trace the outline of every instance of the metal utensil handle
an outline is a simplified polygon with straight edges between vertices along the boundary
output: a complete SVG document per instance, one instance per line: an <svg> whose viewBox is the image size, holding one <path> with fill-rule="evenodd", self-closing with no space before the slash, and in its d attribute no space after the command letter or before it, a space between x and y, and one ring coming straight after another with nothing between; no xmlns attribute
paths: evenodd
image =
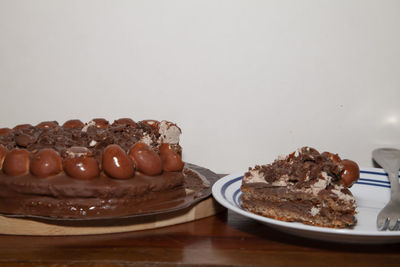
<svg viewBox="0 0 400 267"><path fill-rule="evenodd" d="M391 187L391 199L396 199L400 200L399 187L399 182L398 173L397 171L395 172L389 172L388 175Z"/></svg>

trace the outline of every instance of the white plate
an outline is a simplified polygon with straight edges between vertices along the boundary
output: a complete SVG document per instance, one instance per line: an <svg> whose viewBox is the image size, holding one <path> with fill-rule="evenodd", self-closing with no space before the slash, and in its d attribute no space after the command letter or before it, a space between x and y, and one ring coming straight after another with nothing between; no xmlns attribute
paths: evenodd
<svg viewBox="0 0 400 267"><path fill-rule="evenodd" d="M363 168L361 172L359 181L352 186L351 190L357 202L358 210L357 218L358 222L353 229L334 229L307 225L295 222L285 222L257 215L244 210L241 206L241 202L240 197L242 193L240 189L243 173L237 174L232 174L219 179L214 185L212 189L213 196L220 204L233 211L249 218L254 219L277 229L281 231L304 237L315 239L338 242L357 243L391 243L400 242L400 231L378 231L376 227L376 218L378 213L390 199L390 185L386 174L382 169L372 168Z"/></svg>

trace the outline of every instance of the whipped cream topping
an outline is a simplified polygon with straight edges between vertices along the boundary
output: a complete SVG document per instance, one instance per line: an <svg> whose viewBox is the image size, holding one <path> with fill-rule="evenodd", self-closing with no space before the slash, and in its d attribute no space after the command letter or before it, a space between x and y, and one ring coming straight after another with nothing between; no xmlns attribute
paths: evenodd
<svg viewBox="0 0 400 267"><path fill-rule="evenodd" d="M334 189L332 189L332 193L333 193L338 196L338 198L344 201L345 202L354 202L355 200L353 196L342 192L344 191L342 190L346 190L348 189L341 185L334 185Z"/></svg>
<svg viewBox="0 0 400 267"><path fill-rule="evenodd" d="M304 192L315 194L313 195L318 195L319 192L325 189L331 184L332 178L333 177L328 176L326 172L321 172L321 174L318 180L315 180L317 181L309 186L311 187L303 191L306 191Z"/></svg>
<svg viewBox="0 0 400 267"><path fill-rule="evenodd" d="M152 144L152 139L149 134L145 133L140 140L140 142L145 143L147 145L151 146Z"/></svg>
<svg viewBox="0 0 400 267"><path fill-rule="evenodd" d="M248 174L250 175L244 175L243 180L243 182L248 183L264 183L268 184L264 177L264 174L259 171L260 170L255 169L251 170L250 170Z"/></svg>
<svg viewBox="0 0 400 267"><path fill-rule="evenodd" d="M85 156L89 153L87 152L75 152L70 150L66 150L66 154L67 154L69 158L76 158L80 157Z"/></svg>
<svg viewBox="0 0 400 267"><path fill-rule="evenodd" d="M310 214L313 216L315 216L320 212L320 208L316 207L312 207L310 211Z"/></svg>
<svg viewBox="0 0 400 267"><path fill-rule="evenodd" d="M89 144L89 147L94 147L97 143L97 141L96 140L92 140Z"/></svg>
<svg viewBox="0 0 400 267"><path fill-rule="evenodd" d="M179 139L181 132L180 128L174 124L170 122L164 120L160 122L159 129L160 138L159 139L160 143L178 144L179 143Z"/></svg>
<svg viewBox="0 0 400 267"><path fill-rule="evenodd" d="M92 120L87 123L85 125L81 130L83 132L87 132L88 128L94 126L96 126L96 122Z"/></svg>

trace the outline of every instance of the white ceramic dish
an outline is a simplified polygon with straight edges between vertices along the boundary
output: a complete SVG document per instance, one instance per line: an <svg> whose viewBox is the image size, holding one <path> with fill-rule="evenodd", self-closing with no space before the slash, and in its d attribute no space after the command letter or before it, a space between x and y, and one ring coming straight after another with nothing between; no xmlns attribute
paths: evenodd
<svg viewBox="0 0 400 267"><path fill-rule="evenodd" d="M379 211L388 201L390 197L390 185L386 174L382 169L372 168L363 168L358 182L354 184L351 190L356 199L358 207L357 224L353 229L334 229L307 225L299 223L281 221L268 218L251 213L242 209L240 199L241 193L240 188L243 173L228 175L218 180L214 185L212 189L213 196L220 204L237 213L275 228L281 231L300 236L315 239L338 242L374 244L385 243L393 243L400 242L400 231L378 231L376 227L376 217Z"/></svg>

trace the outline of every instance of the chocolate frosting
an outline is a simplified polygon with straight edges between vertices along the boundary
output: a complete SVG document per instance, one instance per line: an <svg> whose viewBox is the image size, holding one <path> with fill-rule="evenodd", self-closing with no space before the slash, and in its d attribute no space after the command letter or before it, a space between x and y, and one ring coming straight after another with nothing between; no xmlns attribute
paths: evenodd
<svg viewBox="0 0 400 267"><path fill-rule="evenodd" d="M217 175L208 170L192 164L187 163L183 172L170 172L155 176L148 176L139 174L132 178L127 180L108 179L104 174L95 179L87 180L72 179L64 174L60 174L49 179L43 179L28 175L15 177L0 175L0 212L4 215L18 217L36 217L66 219L76 219L81 220L139 216L185 208L210 195L212 183L218 179Z"/></svg>

